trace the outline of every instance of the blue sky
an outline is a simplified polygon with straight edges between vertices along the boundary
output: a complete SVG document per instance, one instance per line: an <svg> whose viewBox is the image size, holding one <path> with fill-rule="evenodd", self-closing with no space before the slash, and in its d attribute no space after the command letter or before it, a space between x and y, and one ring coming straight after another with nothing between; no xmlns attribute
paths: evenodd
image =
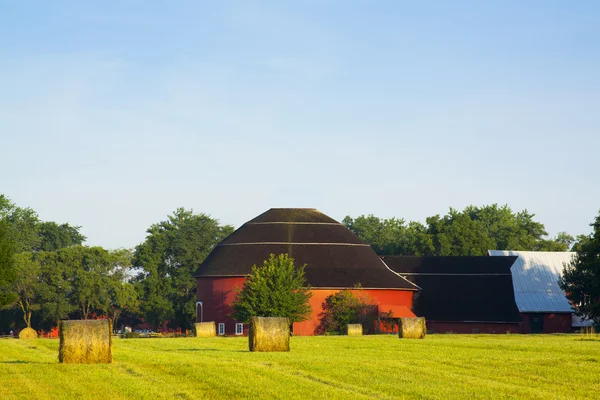
<svg viewBox="0 0 600 400"><path fill-rule="evenodd" d="M533 211L549 232L590 233L589 225L600 208L600 3L593 1L402 2L398 1L204 2L105 2L0 0L0 191L21 206L33 207L43 219L80 225L90 244L113 248L134 246L144 240L146 229L182 205L237 226L271 207L314 207L339 220L348 215L371 214L423 221L427 216L474 204L508 203L513 209Z"/></svg>

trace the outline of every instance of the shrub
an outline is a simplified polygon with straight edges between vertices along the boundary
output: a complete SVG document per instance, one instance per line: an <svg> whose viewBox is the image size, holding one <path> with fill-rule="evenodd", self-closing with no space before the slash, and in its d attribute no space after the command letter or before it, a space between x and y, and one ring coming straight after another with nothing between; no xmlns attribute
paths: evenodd
<svg viewBox="0 0 600 400"><path fill-rule="evenodd" d="M377 317L377 305L373 299L366 295L357 296L350 290L342 290L327 297L322 305L323 311L319 316L320 320L319 326L315 330L315 334L346 334L348 324L361 324L367 331Z"/></svg>
<svg viewBox="0 0 600 400"><path fill-rule="evenodd" d="M122 337L125 338L139 338L141 337L140 333L136 332L128 332Z"/></svg>

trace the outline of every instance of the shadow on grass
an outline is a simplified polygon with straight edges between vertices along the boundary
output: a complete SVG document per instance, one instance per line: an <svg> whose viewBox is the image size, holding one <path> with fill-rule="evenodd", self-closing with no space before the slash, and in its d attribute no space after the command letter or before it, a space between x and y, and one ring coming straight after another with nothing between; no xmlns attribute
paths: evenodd
<svg viewBox="0 0 600 400"><path fill-rule="evenodd" d="M27 361L19 360L10 360L8 361L0 361L0 364L41 364L38 362Z"/></svg>
<svg viewBox="0 0 600 400"><path fill-rule="evenodd" d="M247 350L231 350L212 348L183 348L185 349L181 349L163 350L166 352L225 352L223 353L230 352L238 353L241 352L250 352Z"/></svg>

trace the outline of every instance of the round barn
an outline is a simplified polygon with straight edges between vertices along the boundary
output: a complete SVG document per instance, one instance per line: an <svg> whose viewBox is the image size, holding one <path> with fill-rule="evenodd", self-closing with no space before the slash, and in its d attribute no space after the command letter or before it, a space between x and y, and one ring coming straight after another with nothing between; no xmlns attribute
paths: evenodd
<svg viewBox="0 0 600 400"><path fill-rule="evenodd" d="M216 246L195 273L197 293L196 322L215 321L219 334L240 335L246 333L246 326L230 317L236 288L241 288L253 265L261 265L272 254L287 254L294 259L297 266L305 265L305 276L312 289L313 294L311 298L312 314L309 320L293 324L294 335L314 335L319 323L319 315L322 311L322 304L326 297L342 289L352 289L369 296L378 304L379 312L386 313L392 312L394 318L415 316L411 311L413 295L420 288L388 268L372 249L341 224L315 209L273 208L247 222ZM358 284L362 288L354 289Z"/></svg>

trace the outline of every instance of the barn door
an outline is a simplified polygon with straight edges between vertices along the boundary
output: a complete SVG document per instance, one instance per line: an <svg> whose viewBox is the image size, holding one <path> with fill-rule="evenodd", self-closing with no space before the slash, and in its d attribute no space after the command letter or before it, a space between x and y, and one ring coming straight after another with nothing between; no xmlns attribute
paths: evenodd
<svg viewBox="0 0 600 400"><path fill-rule="evenodd" d="M529 323L530 333L543 333L543 314L531 314L530 316Z"/></svg>

